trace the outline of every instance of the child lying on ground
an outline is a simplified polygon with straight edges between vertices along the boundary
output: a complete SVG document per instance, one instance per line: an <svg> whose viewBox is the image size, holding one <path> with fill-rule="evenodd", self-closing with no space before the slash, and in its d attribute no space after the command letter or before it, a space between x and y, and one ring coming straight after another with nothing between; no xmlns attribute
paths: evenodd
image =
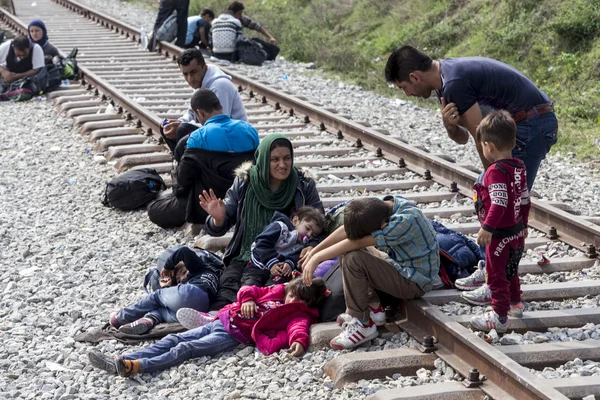
<svg viewBox="0 0 600 400"><path fill-rule="evenodd" d="M341 334L331 340L330 344L333 349L351 349L378 336L376 325L385 324L385 314L373 289L381 291L401 299L412 299L421 297L433 288L433 283L439 271L439 249L436 234L428 220L416 205L400 197L387 196L382 199L372 197L354 199L346 205L344 212L344 224L317 246L305 257L303 265L303 280L308 285L313 281L313 275L319 263L340 255L346 311L338 317L338 322L344 323Z"/></svg>
<svg viewBox="0 0 600 400"><path fill-rule="evenodd" d="M318 320L317 304L326 296L326 287L322 279L314 279L310 286L305 285L301 279L297 278L288 284L265 287L248 286L240 289L237 302L227 305L218 312L217 317L191 309L180 309L177 315L183 325L196 328L180 334L169 335L153 345L136 352L115 357L110 357L92 350L88 355L91 364L110 373L126 377L134 374L160 371L180 364L187 360L204 356L211 356L234 349L238 344L255 345L265 356L290 346L292 355L298 357L303 355L310 342L309 326Z"/></svg>
<svg viewBox="0 0 600 400"><path fill-rule="evenodd" d="M297 266L301 251L308 243L312 239L320 235L324 227L324 218L320 211L312 207L306 206L299 209L291 219L279 212L275 212L270 224L266 226L262 233L257 236L251 248L252 254L251 263L245 268L250 269L249 275L255 277L256 282L248 282L259 286L269 286L291 281L293 272L298 270Z"/></svg>

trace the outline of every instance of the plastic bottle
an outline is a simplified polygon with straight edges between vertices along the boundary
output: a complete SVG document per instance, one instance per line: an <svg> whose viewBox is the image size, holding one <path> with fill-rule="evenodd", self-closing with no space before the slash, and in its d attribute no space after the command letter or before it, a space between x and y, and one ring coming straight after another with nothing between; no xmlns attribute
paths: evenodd
<svg viewBox="0 0 600 400"><path fill-rule="evenodd" d="M144 25L142 25L140 31L140 45L141 49L145 51L147 49L148 43L148 36Z"/></svg>

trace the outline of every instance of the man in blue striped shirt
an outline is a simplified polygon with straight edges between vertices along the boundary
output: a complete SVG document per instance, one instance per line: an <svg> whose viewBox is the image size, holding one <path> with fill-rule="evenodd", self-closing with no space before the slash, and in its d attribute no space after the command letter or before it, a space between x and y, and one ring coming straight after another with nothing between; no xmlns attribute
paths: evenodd
<svg viewBox="0 0 600 400"><path fill-rule="evenodd" d="M314 271L319 263L340 255L343 278L346 312L338 317L338 323L345 323L341 334L331 340L330 344L333 349L351 349L378 336L377 325L385 325L385 314L373 290L378 290L402 299L410 299L419 298L432 289L434 280L439 271L439 248L436 234L431 224L416 205L400 197L387 196L382 199L372 197L356 199L348 203L344 211L344 226L340 227L307 255L303 267L303 278L308 285L311 281Z"/></svg>

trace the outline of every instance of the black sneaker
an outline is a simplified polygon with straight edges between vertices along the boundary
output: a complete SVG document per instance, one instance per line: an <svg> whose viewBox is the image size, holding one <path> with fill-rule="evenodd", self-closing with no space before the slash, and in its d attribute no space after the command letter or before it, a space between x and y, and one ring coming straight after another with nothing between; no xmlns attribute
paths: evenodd
<svg viewBox="0 0 600 400"><path fill-rule="evenodd" d="M118 358L107 356L97 351L88 351L88 357L90 361L91 365L99 369L101 369L111 374L115 375L119 374L117 363Z"/></svg>

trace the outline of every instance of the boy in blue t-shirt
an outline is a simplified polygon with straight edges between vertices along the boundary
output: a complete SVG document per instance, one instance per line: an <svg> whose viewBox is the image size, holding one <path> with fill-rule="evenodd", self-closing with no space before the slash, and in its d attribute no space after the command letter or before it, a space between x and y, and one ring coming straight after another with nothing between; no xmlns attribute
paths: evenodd
<svg viewBox="0 0 600 400"><path fill-rule="evenodd" d="M399 197L387 196L382 199L373 197L354 199L346 205L344 212L344 224L311 251L303 260L303 279L308 285L312 280L314 271L320 262L336 257L341 255L341 263L346 311L338 317L338 323L344 323L341 334L331 340L330 344L333 349L351 349L378 336L377 325L385 325L385 314L373 290L379 290L401 299L410 299L419 298L432 289L434 280L439 271L439 248L435 231L428 220L416 205Z"/></svg>

